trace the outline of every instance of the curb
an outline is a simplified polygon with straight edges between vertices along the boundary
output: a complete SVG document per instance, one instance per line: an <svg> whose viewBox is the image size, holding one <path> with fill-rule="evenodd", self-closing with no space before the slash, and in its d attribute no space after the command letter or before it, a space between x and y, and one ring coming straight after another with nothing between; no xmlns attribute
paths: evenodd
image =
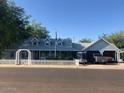
<svg viewBox="0 0 124 93"><path fill-rule="evenodd" d="M124 70L124 65L118 65L120 64L116 65L108 65L110 66L106 65L88 65L82 66L84 65L79 66L71 65L72 66L68 65L0 65L0 68L61 68L65 69L63 68L70 69L105 69L103 70L107 69L120 70Z"/></svg>

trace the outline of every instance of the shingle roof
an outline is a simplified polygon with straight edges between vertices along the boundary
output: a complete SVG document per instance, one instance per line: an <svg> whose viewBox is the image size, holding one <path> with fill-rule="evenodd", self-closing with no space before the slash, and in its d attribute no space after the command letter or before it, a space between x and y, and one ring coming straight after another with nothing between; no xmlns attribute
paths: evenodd
<svg viewBox="0 0 124 93"><path fill-rule="evenodd" d="M85 47L80 44L74 43L72 43L71 39L58 39L57 42L62 42L62 45L58 45L57 46L56 41L55 39L47 39L49 40L45 39L39 39L36 41L41 43L37 45L32 45L32 41L33 40L30 39L26 40L24 44L21 44L23 45L18 48L25 49L35 50L48 51L55 51L55 48L56 50L57 51L80 51ZM45 45L45 42L48 41L50 42L50 45ZM56 48L55 47L55 43L56 44Z"/></svg>

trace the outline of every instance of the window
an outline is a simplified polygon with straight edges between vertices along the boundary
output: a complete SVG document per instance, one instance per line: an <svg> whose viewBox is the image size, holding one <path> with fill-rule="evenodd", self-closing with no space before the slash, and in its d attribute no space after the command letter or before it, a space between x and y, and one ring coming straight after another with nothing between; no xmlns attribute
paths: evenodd
<svg viewBox="0 0 124 93"><path fill-rule="evenodd" d="M33 45L37 45L37 43L35 42L33 42Z"/></svg>
<svg viewBox="0 0 124 93"><path fill-rule="evenodd" d="M42 44L40 43L42 42L38 42L38 45Z"/></svg>
<svg viewBox="0 0 124 93"><path fill-rule="evenodd" d="M38 39L34 38L35 39L32 39L31 43L32 41L32 45L36 45L34 46L38 45Z"/></svg>
<svg viewBox="0 0 124 93"><path fill-rule="evenodd" d="M60 46L64 45L63 44L63 40L59 39L58 38L57 44Z"/></svg>
<svg viewBox="0 0 124 93"><path fill-rule="evenodd" d="M64 44L62 42L58 42L58 45L61 46Z"/></svg>
<svg viewBox="0 0 124 93"><path fill-rule="evenodd" d="M50 45L50 42L47 41L46 44L47 46Z"/></svg>

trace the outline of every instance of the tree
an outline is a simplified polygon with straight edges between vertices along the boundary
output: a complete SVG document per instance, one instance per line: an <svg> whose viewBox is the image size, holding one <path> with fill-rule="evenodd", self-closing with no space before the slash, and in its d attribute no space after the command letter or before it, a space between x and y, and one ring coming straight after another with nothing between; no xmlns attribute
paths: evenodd
<svg viewBox="0 0 124 93"><path fill-rule="evenodd" d="M29 18L30 17L26 15L24 9L15 5L15 3L10 0L0 0L0 53L5 49L13 46L14 45L21 43L23 41L28 38L32 36L40 37L44 38L48 36L48 31L38 23L34 22L30 25Z"/></svg>
<svg viewBox="0 0 124 93"><path fill-rule="evenodd" d="M23 8L17 7L14 2L12 2L5 0L0 0L0 51L1 51L6 48L7 48L16 43L24 39L28 38L28 33L26 29L25 30L25 25L27 25L29 23L28 18L28 16L26 16L24 11Z"/></svg>
<svg viewBox="0 0 124 93"><path fill-rule="evenodd" d="M44 27L39 23L35 21L32 21L31 25L28 25L27 28L30 32L30 36L32 37L41 38L45 38L49 37L49 33L46 29L45 27Z"/></svg>
<svg viewBox="0 0 124 93"><path fill-rule="evenodd" d="M84 38L79 41L81 43L91 43L93 41L90 39Z"/></svg>
<svg viewBox="0 0 124 93"><path fill-rule="evenodd" d="M13 45L17 45L24 41L26 39L30 37L46 38L49 37L49 33L46 29L45 27L41 26L41 24L37 22L35 22L35 21L30 24L29 20L30 16L27 16L25 13L24 9L20 7L16 6L16 5L13 1L9 0L0 0L0 57L3 50L4 52L4 48L5 49L15 46Z"/></svg>
<svg viewBox="0 0 124 93"><path fill-rule="evenodd" d="M102 38L104 38L110 42L114 44L119 48L124 48L124 31L118 31L120 32L116 32L109 34L111 35L107 35L107 34L102 36Z"/></svg>

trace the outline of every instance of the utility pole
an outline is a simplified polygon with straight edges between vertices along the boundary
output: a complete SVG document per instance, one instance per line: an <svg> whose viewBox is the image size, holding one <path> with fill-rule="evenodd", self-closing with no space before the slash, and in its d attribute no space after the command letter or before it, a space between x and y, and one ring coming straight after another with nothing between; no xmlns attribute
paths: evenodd
<svg viewBox="0 0 124 93"><path fill-rule="evenodd" d="M55 46L54 55L56 59L57 53L57 32L55 32Z"/></svg>

